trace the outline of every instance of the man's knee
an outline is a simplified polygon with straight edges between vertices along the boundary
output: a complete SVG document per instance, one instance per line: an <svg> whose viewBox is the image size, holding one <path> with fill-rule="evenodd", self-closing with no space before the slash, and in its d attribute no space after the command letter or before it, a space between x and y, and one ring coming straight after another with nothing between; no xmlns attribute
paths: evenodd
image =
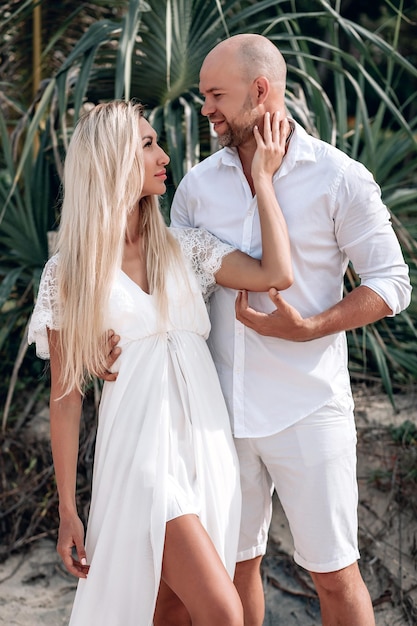
<svg viewBox="0 0 417 626"><path fill-rule="evenodd" d="M240 582L243 583L250 580L257 579L260 575L260 568L262 559L262 555L251 559L239 562L236 565L234 578L234 582L237 587Z"/></svg>
<svg viewBox="0 0 417 626"><path fill-rule="evenodd" d="M364 584L358 565L355 561L355 563L337 571L325 573L310 572L311 577L319 594L323 593L330 594L344 594L354 593L358 586L364 585Z"/></svg>

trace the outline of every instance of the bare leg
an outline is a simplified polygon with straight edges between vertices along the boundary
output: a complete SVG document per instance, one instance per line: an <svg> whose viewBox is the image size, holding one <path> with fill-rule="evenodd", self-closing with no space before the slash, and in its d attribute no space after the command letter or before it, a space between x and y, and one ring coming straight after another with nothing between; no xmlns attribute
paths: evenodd
<svg viewBox="0 0 417 626"><path fill-rule="evenodd" d="M260 569L262 557L260 556L253 559L237 563L234 582L242 602L244 611L244 626L262 626L264 620L265 608L264 594Z"/></svg>
<svg viewBox="0 0 417 626"><path fill-rule="evenodd" d="M226 626L243 626L243 610L239 596L209 536L196 515L184 515L168 522L166 526L166 534L162 570L162 577L164 582L178 597L189 612L193 626L212 626L217 623ZM163 619L159 612L159 620Z"/></svg>
<svg viewBox="0 0 417 626"><path fill-rule="evenodd" d="M154 616L154 626L191 626L191 618L185 606L178 597L168 586L162 579L161 581Z"/></svg>
<svg viewBox="0 0 417 626"><path fill-rule="evenodd" d="M374 614L371 600L368 591L362 578L357 563L355 563L345 568L331 573L310 573L319 595L323 626L375 626Z"/></svg>

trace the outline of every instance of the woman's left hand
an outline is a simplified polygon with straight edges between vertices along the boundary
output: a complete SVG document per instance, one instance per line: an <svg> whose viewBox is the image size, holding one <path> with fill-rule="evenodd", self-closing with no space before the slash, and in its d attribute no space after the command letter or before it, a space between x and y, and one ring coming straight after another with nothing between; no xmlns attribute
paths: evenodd
<svg viewBox="0 0 417 626"><path fill-rule="evenodd" d="M290 130L289 123L287 118L280 120L280 112L277 111L272 115L267 111L264 116L263 137L257 125L254 128L254 135L257 146L252 162L251 172L254 182L259 176L266 175L270 180L281 164L286 150L286 141Z"/></svg>

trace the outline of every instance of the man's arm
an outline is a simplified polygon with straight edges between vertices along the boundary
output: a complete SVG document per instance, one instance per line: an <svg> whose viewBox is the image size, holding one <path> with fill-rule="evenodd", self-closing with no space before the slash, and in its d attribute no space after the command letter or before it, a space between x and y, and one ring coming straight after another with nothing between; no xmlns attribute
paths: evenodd
<svg viewBox="0 0 417 626"><path fill-rule="evenodd" d="M385 302L377 293L365 286L358 286L338 303L325 311L307 318L303 318L296 309L286 302L279 292L274 289L269 290L270 298L276 306L276 310L269 314L256 311L248 305L247 291L239 292L236 302L236 317L242 323L262 335L300 342L308 341L336 333L361 327L392 314L392 311Z"/></svg>
<svg viewBox="0 0 417 626"><path fill-rule="evenodd" d="M188 193L188 178L186 174L179 184L175 192L170 209L170 226L177 228L195 227L194 222L190 213L190 208L191 200Z"/></svg>
<svg viewBox="0 0 417 626"><path fill-rule="evenodd" d="M236 313L237 319L260 334L295 341L307 341L364 326L387 316L396 315L410 304L411 289L408 268L405 263L399 243L391 223L389 214L381 199L380 190L370 173L359 163L351 163L339 188L334 218L336 243L351 262L362 283L333 306L303 318L296 309L287 302L274 290L269 291L270 297L277 308L270 315L255 311L248 306L247 293L239 294L236 303ZM319 280L315 288L320 290Z"/></svg>

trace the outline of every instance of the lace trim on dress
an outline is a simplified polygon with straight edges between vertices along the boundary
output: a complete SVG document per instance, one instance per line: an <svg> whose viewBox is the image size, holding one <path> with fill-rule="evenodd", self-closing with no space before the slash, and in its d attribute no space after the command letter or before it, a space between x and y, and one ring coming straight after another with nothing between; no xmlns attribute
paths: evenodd
<svg viewBox="0 0 417 626"><path fill-rule="evenodd" d="M221 241L205 229L195 228L170 228L172 233L178 241L186 258L190 263L206 303L216 288L215 274L220 268L224 257L235 250L234 247ZM46 264L41 277L37 299L30 323L28 334L28 344L36 343L36 355L43 359L50 359L47 329L60 330L60 308L58 300L58 288L56 274L58 259L57 253Z"/></svg>
<svg viewBox="0 0 417 626"><path fill-rule="evenodd" d="M201 289L203 297L207 301L216 288L216 284L215 275L220 268L224 257L237 249L229 244L223 242L206 230L202 228L170 228L171 233L175 236L180 245L184 255L191 264L192 269L197 279Z"/></svg>
<svg viewBox="0 0 417 626"><path fill-rule="evenodd" d="M36 343L36 355L43 359L50 359L47 329L59 330L60 310L58 300L58 288L56 275L58 255L54 255L46 264L42 273L39 289L35 306L31 319L28 332L28 344Z"/></svg>

